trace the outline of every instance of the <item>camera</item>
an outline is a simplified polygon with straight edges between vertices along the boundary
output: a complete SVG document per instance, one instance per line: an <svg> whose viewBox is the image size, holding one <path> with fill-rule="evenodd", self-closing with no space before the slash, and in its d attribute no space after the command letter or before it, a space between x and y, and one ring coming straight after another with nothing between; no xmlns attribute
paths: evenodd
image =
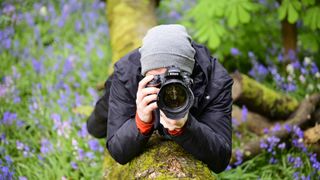
<svg viewBox="0 0 320 180"><path fill-rule="evenodd" d="M157 104L158 106L168 118L173 119L180 119L185 116L188 111L192 106L194 102L194 95L191 89L191 84L192 86L193 81L190 77L190 73L183 71L176 66L170 66L164 74L160 75L156 75L147 85L147 87L154 87L161 88L157 96Z"/></svg>

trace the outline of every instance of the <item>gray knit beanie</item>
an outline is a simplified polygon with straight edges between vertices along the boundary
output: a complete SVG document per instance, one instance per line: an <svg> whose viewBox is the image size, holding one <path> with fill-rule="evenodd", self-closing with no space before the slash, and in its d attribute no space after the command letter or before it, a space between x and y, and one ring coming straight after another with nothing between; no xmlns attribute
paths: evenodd
<svg viewBox="0 0 320 180"><path fill-rule="evenodd" d="M191 74L192 73L195 61L194 57L195 53L194 49L191 45L191 38L188 34L185 27L181 25L174 25L161 25L151 28L143 39L142 45L139 51L141 55L141 74L144 75L147 71L163 67L168 67L174 65Z"/></svg>

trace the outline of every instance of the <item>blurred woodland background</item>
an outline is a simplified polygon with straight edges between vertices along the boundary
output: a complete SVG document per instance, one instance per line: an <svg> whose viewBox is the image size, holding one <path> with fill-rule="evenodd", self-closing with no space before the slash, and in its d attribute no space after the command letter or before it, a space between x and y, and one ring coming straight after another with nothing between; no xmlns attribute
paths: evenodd
<svg viewBox="0 0 320 180"><path fill-rule="evenodd" d="M0 0L0 179L93 179L123 177L132 179L153 178L271 179L319 179L320 175L320 93L320 50L320 2L315 0L187 0L112 0L102 1L96 0L84 1L78 0L44 1ZM142 38L149 28L157 24L168 24L178 23L186 26L194 41L205 44L226 68L234 79L233 96L234 101L233 114L233 157L226 171L217 175L211 172L204 166L192 162L196 161L181 151L178 146L171 142L160 143L151 141L150 150L125 166L116 165L105 151L105 140L97 140L87 134L85 121L102 92L103 83L112 72L112 64L128 52L140 46ZM158 159L154 157L154 153L166 156L170 150L179 152L176 156Z"/></svg>

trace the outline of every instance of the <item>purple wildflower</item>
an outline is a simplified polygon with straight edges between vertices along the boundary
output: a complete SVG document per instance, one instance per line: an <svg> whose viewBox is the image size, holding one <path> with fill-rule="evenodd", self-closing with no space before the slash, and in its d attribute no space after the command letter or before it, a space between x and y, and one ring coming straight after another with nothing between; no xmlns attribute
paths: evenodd
<svg viewBox="0 0 320 180"><path fill-rule="evenodd" d="M181 14L176 11L172 10L171 11L169 14L169 17L175 19L175 20L179 20L181 18Z"/></svg>
<svg viewBox="0 0 320 180"><path fill-rule="evenodd" d="M89 139L88 145L89 143L89 148L94 151L98 151L100 147L100 146L99 142L95 139L91 139L90 141Z"/></svg>
<svg viewBox="0 0 320 180"><path fill-rule="evenodd" d="M78 149L78 155L77 159L81 161L82 160L83 160L85 156L84 151L83 149Z"/></svg>
<svg viewBox="0 0 320 180"><path fill-rule="evenodd" d="M70 163L72 168L75 170L79 169L78 168L78 164L75 162L73 161Z"/></svg>
<svg viewBox="0 0 320 180"><path fill-rule="evenodd" d="M300 157L296 157L294 163L294 168L298 168L302 166L302 161Z"/></svg>
<svg viewBox="0 0 320 180"><path fill-rule="evenodd" d="M43 66L42 62L37 60L33 58L32 61L33 67L36 73L40 74L41 70L42 72Z"/></svg>
<svg viewBox="0 0 320 180"><path fill-rule="evenodd" d="M304 133L303 132L298 126L294 126L293 129L295 135L299 138L303 138L304 137Z"/></svg>
<svg viewBox="0 0 320 180"><path fill-rule="evenodd" d="M277 132L277 131L281 130L281 126L280 123L276 123L273 128L272 130L273 132Z"/></svg>
<svg viewBox="0 0 320 180"><path fill-rule="evenodd" d="M19 180L29 180L24 176L19 176Z"/></svg>
<svg viewBox="0 0 320 180"><path fill-rule="evenodd" d="M284 127L287 131L289 134L292 130L292 126L287 124L285 124Z"/></svg>
<svg viewBox="0 0 320 180"><path fill-rule="evenodd" d="M268 144L264 141L266 140L262 140L260 143L260 148L265 149L269 148L268 147Z"/></svg>
<svg viewBox="0 0 320 180"><path fill-rule="evenodd" d="M311 64L311 73L313 74L317 74L315 73L319 72L319 70L317 66L313 61Z"/></svg>
<svg viewBox="0 0 320 180"><path fill-rule="evenodd" d="M269 161L270 164L276 164L278 161L276 158L272 157L271 157Z"/></svg>
<svg viewBox="0 0 320 180"><path fill-rule="evenodd" d="M278 56L278 60L279 62L283 62L284 59L282 54L280 53Z"/></svg>
<svg viewBox="0 0 320 180"><path fill-rule="evenodd" d="M233 164L237 166L241 164L243 160L243 154L238 148L236 151L236 159L237 161Z"/></svg>
<svg viewBox="0 0 320 180"><path fill-rule="evenodd" d="M248 110L244 104L242 107L242 120L244 123L247 119L248 114Z"/></svg>
<svg viewBox="0 0 320 180"><path fill-rule="evenodd" d="M6 96L5 95L7 92L8 91L7 86L0 84L0 97Z"/></svg>
<svg viewBox="0 0 320 180"><path fill-rule="evenodd" d="M93 152L86 152L85 154L88 159L93 159L95 157Z"/></svg>
<svg viewBox="0 0 320 180"><path fill-rule="evenodd" d="M317 154L314 153L310 155L310 161L312 165L312 166L316 171L320 171L320 163L317 159Z"/></svg>
<svg viewBox="0 0 320 180"><path fill-rule="evenodd" d="M47 139L46 138L42 138L41 141L41 147L40 149L41 153L45 155L51 152L52 152L53 148L53 146L51 142Z"/></svg>
<svg viewBox="0 0 320 180"><path fill-rule="evenodd" d="M16 7L10 4L6 4L8 5L5 5L2 11L4 14L10 14L14 12L16 8L14 8Z"/></svg>
<svg viewBox="0 0 320 180"><path fill-rule="evenodd" d="M11 165L13 161L12 160L10 156L8 155L6 155L5 158L7 164L10 165Z"/></svg>
<svg viewBox="0 0 320 180"><path fill-rule="evenodd" d="M88 134L87 130L87 126L86 123L83 123L83 124L80 131L78 131L78 135L83 138L87 136Z"/></svg>
<svg viewBox="0 0 320 180"><path fill-rule="evenodd" d="M19 150L23 150L24 148L24 144L22 142L18 141L16 141L16 148Z"/></svg>
<svg viewBox="0 0 320 180"><path fill-rule="evenodd" d="M13 172L10 172L10 171L9 167L5 166L1 167L0 166L1 170L0 172L2 172L1 175L3 178L4 179L8 180L12 180L13 178Z"/></svg>
<svg viewBox="0 0 320 180"><path fill-rule="evenodd" d="M32 27L34 24L34 20L33 16L29 13L25 13L25 19L29 26Z"/></svg>
<svg viewBox="0 0 320 180"><path fill-rule="evenodd" d="M240 55L240 51L236 48L231 48L230 52L233 56L237 56Z"/></svg>
<svg viewBox="0 0 320 180"><path fill-rule="evenodd" d="M299 172L295 172L293 175L293 177L295 180L299 180L300 179L299 176Z"/></svg>
<svg viewBox="0 0 320 180"><path fill-rule="evenodd" d="M249 58L251 59L255 59L255 56L253 52L249 51L248 54Z"/></svg>
<svg viewBox="0 0 320 180"><path fill-rule="evenodd" d="M272 152L273 148L280 142L280 139L274 136L269 137L267 138L268 146L267 152L268 150L268 152Z"/></svg>
<svg viewBox="0 0 320 180"><path fill-rule="evenodd" d="M282 150L285 149L286 145L284 142L280 144L279 143L278 148Z"/></svg>
<svg viewBox="0 0 320 180"><path fill-rule="evenodd" d="M288 52L288 54L287 54L289 59L293 61L294 60L296 60L296 52L295 51L290 49Z"/></svg>
<svg viewBox="0 0 320 180"><path fill-rule="evenodd" d="M292 64L294 68L295 69L299 69L301 67L301 63L297 60L292 63Z"/></svg>
<svg viewBox="0 0 320 180"><path fill-rule="evenodd" d="M4 112L3 116L2 123L6 125L12 125L13 121L16 120L17 116L17 115L16 113L12 113L7 111L5 112Z"/></svg>

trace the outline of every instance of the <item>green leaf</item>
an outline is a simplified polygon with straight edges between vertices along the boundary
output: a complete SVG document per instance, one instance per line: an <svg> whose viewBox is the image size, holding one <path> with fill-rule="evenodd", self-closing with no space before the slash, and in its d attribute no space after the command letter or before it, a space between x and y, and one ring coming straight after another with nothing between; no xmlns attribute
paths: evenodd
<svg viewBox="0 0 320 180"><path fill-rule="evenodd" d="M226 15L228 20L228 24L230 27L234 27L238 24L239 20L238 19L237 6L231 3L230 4L227 8L226 10L226 14L224 15Z"/></svg>
<svg viewBox="0 0 320 180"><path fill-rule="evenodd" d="M238 11L240 22L244 23L248 23L250 20L250 15L245 9L243 4L239 6L238 7Z"/></svg>
<svg viewBox="0 0 320 180"><path fill-rule="evenodd" d="M289 4L289 0L283 0L279 8L278 9L278 14L279 20L283 20L286 16L287 15L287 11Z"/></svg>
<svg viewBox="0 0 320 180"><path fill-rule="evenodd" d="M306 6L310 5L314 5L315 4L315 0L302 0L302 4Z"/></svg>
<svg viewBox="0 0 320 180"><path fill-rule="evenodd" d="M319 45L317 41L317 35L316 35L312 33L307 33L309 34L303 34L298 37L301 42L303 48L307 50L310 50L316 53L319 49Z"/></svg>
<svg viewBox="0 0 320 180"><path fill-rule="evenodd" d="M305 25L313 30L316 30L318 27L320 30L320 7L312 7L307 10L305 15L303 19Z"/></svg>
<svg viewBox="0 0 320 180"><path fill-rule="evenodd" d="M292 24L296 22L297 21L299 16L297 11L293 6L292 4L289 4L288 9L288 22Z"/></svg>

